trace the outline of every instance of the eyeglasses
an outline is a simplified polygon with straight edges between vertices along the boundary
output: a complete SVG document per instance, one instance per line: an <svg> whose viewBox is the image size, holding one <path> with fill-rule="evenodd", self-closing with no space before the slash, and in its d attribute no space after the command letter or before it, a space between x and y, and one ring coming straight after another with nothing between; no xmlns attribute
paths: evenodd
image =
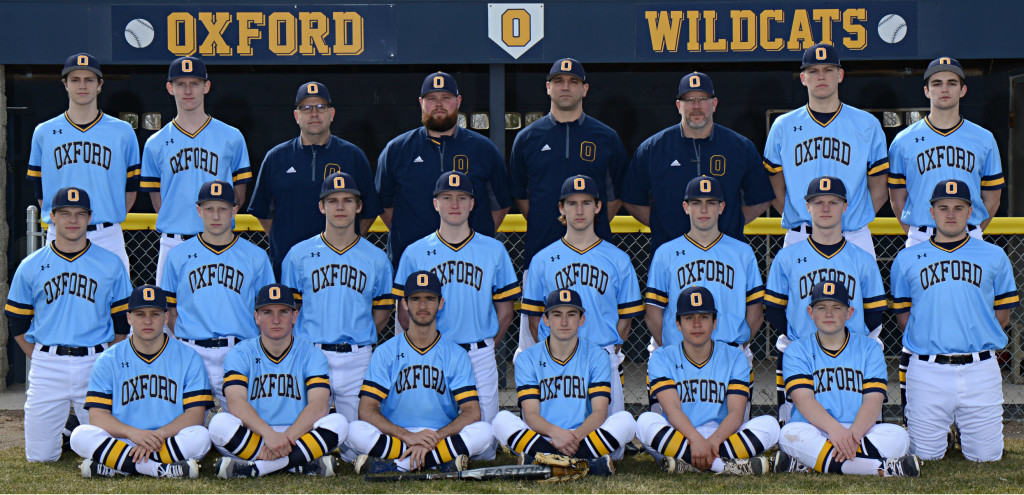
<svg viewBox="0 0 1024 495"><path fill-rule="evenodd" d="M326 104L317 104L315 105L301 105L296 108L301 113L308 114L315 110L318 113L324 113L328 112L332 105Z"/></svg>
<svg viewBox="0 0 1024 495"><path fill-rule="evenodd" d="M696 105L701 105L713 99L712 97L702 96L693 96L686 98L680 98L680 100L687 104Z"/></svg>

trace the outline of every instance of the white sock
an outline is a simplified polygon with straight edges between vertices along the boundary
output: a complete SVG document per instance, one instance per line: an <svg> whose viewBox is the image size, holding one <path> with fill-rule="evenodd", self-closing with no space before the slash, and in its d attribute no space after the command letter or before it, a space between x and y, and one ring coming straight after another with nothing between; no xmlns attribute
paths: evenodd
<svg viewBox="0 0 1024 495"><path fill-rule="evenodd" d="M845 461L842 465L841 469L844 474L865 475L879 476L878 475L883 462L877 459L865 458L856 458L851 460Z"/></svg>
<svg viewBox="0 0 1024 495"><path fill-rule="evenodd" d="M157 477L157 471L160 465L161 464L149 459L147 459L134 465L139 474L153 477Z"/></svg>
<svg viewBox="0 0 1024 495"><path fill-rule="evenodd" d="M287 455L278 459L272 460L257 460L255 463L259 472L259 476L262 476L273 473L282 469L288 465L289 459Z"/></svg>
<svg viewBox="0 0 1024 495"><path fill-rule="evenodd" d="M710 470L716 473L721 473L724 469L724 463L722 459L718 457L716 457L713 462L711 466Z"/></svg>

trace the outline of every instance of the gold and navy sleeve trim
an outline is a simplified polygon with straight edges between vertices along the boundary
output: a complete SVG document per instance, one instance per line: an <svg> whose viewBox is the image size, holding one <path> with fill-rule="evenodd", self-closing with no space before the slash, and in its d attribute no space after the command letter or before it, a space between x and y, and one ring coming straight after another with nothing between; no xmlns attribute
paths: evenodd
<svg viewBox="0 0 1024 495"><path fill-rule="evenodd" d="M887 394L887 380L878 378L867 378L863 380L862 390L862 394L866 395L866 394L874 392L885 394Z"/></svg>
<svg viewBox="0 0 1024 495"><path fill-rule="evenodd" d="M666 307L669 301L666 293L657 289L650 287L648 287L644 295L646 304L649 304L657 307L664 308Z"/></svg>
<svg viewBox="0 0 1024 495"><path fill-rule="evenodd" d="M998 310L1003 309L1009 309L1019 305L1019 297L1016 291L1012 291L996 296L994 303L994 309Z"/></svg>
<svg viewBox="0 0 1024 495"><path fill-rule="evenodd" d="M512 301L522 294L522 290L517 281L496 291L492 297L495 302L499 302Z"/></svg>
<svg viewBox="0 0 1024 495"><path fill-rule="evenodd" d="M888 310L888 302L887 298L884 294L877 296L863 299L863 310L866 312L874 312Z"/></svg>
<svg viewBox="0 0 1024 495"><path fill-rule="evenodd" d="M9 299L6 304L4 311L8 317L23 318L32 318L34 315L34 307L29 304L22 304Z"/></svg>
<svg viewBox="0 0 1024 495"><path fill-rule="evenodd" d="M748 398L750 397L750 383L739 380L730 380L727 389L726 395L741 395Z"/></svg>
<svg viewBox="0 0 1024 495"><path fill-rule="evenodd" d="M214 405L212 391L208 389L199 390L183 393L183 407L186 409L193 407L202 407L205 409L211 409Z"/></svg>
<svg viewBox="0 0 1024 495"><path fill-rule="evenodd" d="M373 298L372 306L374 310L392 310L396 302L396 298L391 294L384 294Z"/></svg>
<svg viewBox="0 0 1024 495"><path fill-rule="evenodd" d="M998 190L1006 187L1005 181L1002 172L994 175L982 177L980 184L982 190Z"/></svg>
<svg viewBox="0 0 1024 495"><path fill-rule="evenodd" d="M911 305L911 298L907 297L905 298L894 298L892 305L892 309L894 313L898 314L910 311Z"/></svg>
<svg viewBox="0 0 1024 495"><path fill-rule="evenodd" d="M235 172L232 176L233 184L236 185L247 183L252 181L252 173L250 168L246 167L239 170Z"/></svg>
<svg viewBox="0 0 1024 495"><path fill-rule="evenodd" d="M112 410L112 394L107 394L95 391L88 391L84 407L87 408L99 408L108 410Z"/></svg>
<svg viewBox="0 0 1024 495"><path fill-rule="evenodd" d="M316 388L325 388L330 389L330 387L328 375L315 375L308 377L305 381L305 385L307 392L311 389Z"/></svg>
<svg viewBox="0 0 1024 495"><path fill-rule="evenodd" d="M761 304L765 297L765 290L764 285L760 285L747 291L746 297L746 301L747 305L757 304Z"/></svg>
<svg viewBox="0 0 1024 495"><path fill-rule="evenodd" d="M887 178L887 184L890 189L906 189L906 180L905 175L901 174L890 172Z"/></svg>
<svg viewBox="0 0 1024 495"><path fill-rule="evenodd" d="M812 375L794 375L785 380L785 385L786 393L790 394L795 390L805 388L814 391L814 381Z"/></svg>
<svg viewBox="0 0 1024 495"><path fill-rule="evenodd" d="M876 176L881 175L888 172L890 165L888 157L885 157L868 166L868 176Z"/></svg>
<svg viewBox="0 0 1024 495"><path fill-rule="evenodd" d="M161 182L159 177L150 177L142 176L139 183L139 192L160 192Z"/></svg>
<svg viewBox="0 0 1024 495"><path fill-rule="evenodd" d="M531 300L524 298L521 303L521 312L533 316L539 316L543 315L544 311L544 304L543 302Z"/></svg>
<svg viewBox="0 0 1024 495"><path fill-rule="evenodd" d="M769 306L785 309L788 304L788 296L766 289L764 295L764 305Z"/></svg>
<svg viewBox="0 0 1024 495"><path fill-rule="evenodd" d="M588 388L588 398L592 400L596 397L605 397L611 399L611 386L609 382L595 382L590 384Z"/></svg>
<svg viewBox="0 0 1024 495"><path fill-rule="evenodd" d="M619 319L624 319L638 317L643 315L644 307L643 302L639 300L620 304L618 306L618 311Z"/></svg>
<svg viewBox="0 0 1024 495"><path fill-rule="evenodd" d="M665 377L660 377L653 380L650 385L650 396L656 400L657 395L664 390L675 389L676 383L673 379Z"/></svg>
<svg viewBox="0 0 1024 495"><path fill-rule="evenodd" d="M517 387L517 396L518 402L521 406L522 402L526 400L540 400L539 387L537 384L530 384Z"/></svg>
<svg viewBox="0 0 1024 495"><path fill-rule="evenodd" d="M478 401L479 399L475 386L472 385L453 390L452 393L455 400L459 405L472 401Z"/></svg>
<svg viewBox="0 0 1024 495"><path fill-rule="evenodd" d="M389 391L387 388L369 380L364 380L364 381L359 393L360 397L366 396L377 400L382 403L388 395Z"/></svg>
<svg viewBox="0 0 1024 495"><path fill-rule="evenodd" d="M167 301L168 307L171 308L176 307L177 302L176 297L176 293L172 292L165 292L165 294Z"/></svg>
<svg viewBox="0 0 1024 495"><path fill-rule="evenodd" d="M404 298L404 284L394 284L392 288L391 293L397 299L395 300Z"/></svg>
<svg viewBox="0 0 1024 495"><path fill-rule="evenodd" d="M777 165L771 162L765 158L763 158L763 164L765 168L769 175L774 175L782 172L783 168L781 165Z"/></svg>
<svg viewBox="0 0 1024 495"><path fill-rule="evenodd" d="M237 385L242 386L248 388L248 377L241 373L234 370L230 370L226 372L225 371L223 388L227 388L228 386Z"/></svg>
<svg viewBox="0 0 1024 495"><path fill-rule="evenodd" d="M29 165L27 171L27 178L30 180L37 181L41 179L41 168L37 166Z"/></svg>
<svg viewBox="0 0 1024 495"><path fill-rule="evenodd" d="M128 297L120 300L114 301L111 305L111 314L116 315L120 313L127 312L128 308Z"/></svg>

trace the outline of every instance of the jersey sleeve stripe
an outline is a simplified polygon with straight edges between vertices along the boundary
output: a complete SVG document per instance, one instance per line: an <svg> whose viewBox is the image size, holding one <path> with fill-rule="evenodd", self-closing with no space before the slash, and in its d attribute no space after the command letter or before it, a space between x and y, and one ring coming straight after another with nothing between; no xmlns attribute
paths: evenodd
<svg viewBox="0 0 1024 495"><path fill-rule="evenodd" d="M661 377L653 380L650 386L650 395L655 398L662 391L669 389L675 389L676 385L675 381L669 378L665 377Z"/></svg>
<svg viewBox="0 0 1024 495"><path fill-rule="evenodd" d="M112 409L112 396L113 395L95 391L88 391L85 403L85 408L97 407L109 410Z"/></svg>
<svg viewBox="0 0 1024 495"><path fill-rule="evenodd" d="M669 301L667 295L663 292L652 288L648 288L644 295L646 303L655 306L663 308L666 307Z"/></svg>
<svg viewBox="0 0 1024 495"><path fill-rule="evenodd" d="M611 387L609 382L595 382L589 385L588 392L588 397L592 399L595 397L608 397L610 400Z"/></svg>
<svg viewBox="0 0 1024 495"><path fill-rule="evenodd" d="M1008 293L997 296L994 302L994 309L1007 309L1012 308L1018 306L1020 300L1018 294L1015 292Z"/></svg>
<svg viewBox="0 0 1024 495"><path fill-rule="evenodd" d="M525 400L531 399L540 400L539 387L535 385L525 385L527 386L517 387L517 398L520 403Z"/></svg>
<svg viewBox="0 0 1024 495"><path fill-rule="evenodd" d="M29 165L27 172L27 177L31 180L37 180L41 179L41 171L40 167Z"/></svg>
<svg viewBox="0 0 1024 495"><path fill-rule="evenodd" d="M761 303L765 297L765 291L762 286L758 286L760 287L755 288L748 292L746 299L747 306L748 305Z"/></svg>
<svg viewBox="0 0 1024 495"><path fill-rule="evenodd" d="M198 394L190 397L186 395L183 399L183 406L185 409L193 407L202 407L206 409L212 408L214 405L212 393L208 390L204 390L190 393L194 394Z"/></svg>
<svg viewBox="0 0 1024 495"><path fill-rule="evenodd" d="M620 319L630 318L639 316L643 314L644 308L643 304L640 300L618 305L618 314Z"/></svg>
<svg viewBox="0 0 1024 495"><path fill-rule="evenodd" d="M404 298L404 286L398 285L397 284L392 288L391 293L392 295L397 297L398 298Z"/></svg>
<svg viewBox="0 0 1024 495"><path fill-rule="evenodd" d="M890 165L887 157L878 161L873 164L869 165L868 170L868 176L873 176L880 175L887 172Z"/></svg>
<svg viewBox="0 0 1024 495"><path fill-rule="evenodd" d="M541 316L544 312L544 304L540 302L526 299L524 298L521 303L521 312L534 316Z"/></svg>
<svg viewBox="0 0 1024 495"><path fill-rule="evenodd" d="M741 395L745 397L750 397L750 388L748 384L741 382L737 382L733 381L728 385L726 395Z"/></svg>
<svg viewBox="0 0 1024 495"><path fill-rule="evenodd" d="M453 396L458 404L463 404L467 402L479 400L478 394L474 386L470 386L459 389L453 391Z"/></svg>
<svg viewBox="0 0 1024 495"><path fill-rule="evenodd" d="M131 179L137 176L141 176L141 165L135 165L128 168L126 178Z"/></svg>
<svg viewBox="0 0 1024 495"><path fill-rule="evenodd" d="M982 190L994 190L1001 189L1005 187L1005 181L1003 176L1001 173L995 175L982 177L980 183Z"/></svg>
<svg viewBox="0 0 1024 495"><path fill-rule="evenodd" d="M385 388L369 380L364 380L363 384L360 391L360 396L368 396L382 402L388 395L388 389Z"/></svg>
<svg viewBox="0 0 1024 495"><path fill-rule="evenodd" d="M493 301L501 302L513 300L522 293L522 290L518 283L514 283L501 289L493 295Z"/></svg>
<svg viewBox="0 0 1024 495"><path fill-rule="evenodd" d="M394 306L396 300L394 296L390 294L385 294L373 298L373 305L374 309L388 309Z"/></svg>
<svg viewBox="0 0 1024 495"><path fill-rule="evenodd" d="M243 374L233 370L230 370L224 374L224 383L223 387L225 388L232 385L237 385L242 386L247 388L248 384L248 378Z"/></svg>
<svg viewBox="0 0 1024 495"><path fill-rule="evenodd" d="M161 183L159 178L147 177L141 177L139 185L139 192L159 192Z"/></svg>
<svg viewBox="0 0 1024 495"><path fill-rule="evenodd" d="M8 300L3 311L10 317L29 318L34 316L34 309L31 305L27 305Z"/></svg>
<svg viewBox="0 0 1024 495"><path fill-rule="evenodd" d="M781 165L776 165L772 163L766 159L763 159L763 164L765 168L770 175L774 175L778 173L782 172L783 168Z"/></svg>
<svg viewBox="0 0 1024 495"><path fill-rule="evenodd" d="M892 310L897 314L906 312L910 310L912 303L910 298L895 298L891 306Z"/></svg>
<svg viewBox="0 0 1024 495"><path fill-rule="evenodd" d="M765 289L764 300L765 305L773 306L783 308L787 306L788 302L788 298L784 295Z"/></svg>
<svg viewBox="0 0 1024 495"><path fill-rule="evenodd" d="M887 178L887 183L889 188L894 189L906 189L906 177L902 174L898 174L890 172Z"/></svg>
<svg viewBox="0 0 1024 495"><path fill-rule="evenodd" d="M887 393L887 383L885 379L864 379L862 387L862 394L865 394L873 392Z"/></svg>
<svg viewBox="0 0 1024 495"><path fill-rule="evenodd" d="M314 388L321 387L326 388L330 388L329 380L327 375L315 375L307 378L305 384L307 391Z"/></svg>
<svg viewBox="0 0 1024 495"><path fill-rule="evenodd" d="M884 310L888 308L888 301L885 296L879 296L875 298L864 299L863 304L863 311L879 311Z"/></svg>
<svg viewBox="0 0 1024 495"><path fill-rule="evenodd" d="M788 394L795 389L803 388L807 388L813 391L814 387L814 379L809 375L794 375L785 380L786 393Z"/></svg>
<svg viewBox="0 0 1024 495"><path fill-rule="evenodd" d="M128 311L128 299L126 298L114 302L111 307L111 313L115 314Z"/></svg>
<svg viewBox="0 0 1024 495"><path fill-rule="evenodd" d="M232 177L233 183L236 184L251 182L252 178L252 171L248 168L243 168L236 172Z"/></svg>

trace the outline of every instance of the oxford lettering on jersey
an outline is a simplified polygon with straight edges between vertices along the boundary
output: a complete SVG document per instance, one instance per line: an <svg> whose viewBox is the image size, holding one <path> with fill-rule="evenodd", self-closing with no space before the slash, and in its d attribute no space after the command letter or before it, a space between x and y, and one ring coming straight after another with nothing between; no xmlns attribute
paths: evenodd
<svg viewBox="0 0 1024 495"><path fill-rule="evenodd" d="M682 403L694 403L698 402L709 403L724 403L727 392L727 384L713 380L703 379L689 379L678 382L676 386Z"/></svg>
<svg viewBox="0 0 1024 495"><path fill-rule="evenodd" d="M569 375L563 375L542 379L539 384L541 402L551 399L562 398L570 398L587 399L587 389L585 381L582 377Z"/></svg>
<svg viewBox="0 0 1024 495"><path fill-rule="evenodd" d="M820 136L803 141L794 148L794 162L796 166L817 160L829 160L840 163L844 165L850 165L851 145L834 137Z"/></svg>
<svg viewBox="0 0 1024 495"><path fill-rule="evenodd" d="M944 167L954 168L963 170L972 174L975 167L975 156L973 152L954 146L938 146L925 150L917 155L916 160L919 173L923 174L928 171Z"/></svg>
<svg viewBox="0 0 1024 495"><path fill-rule="evenodd" d="M188 147L180 150L169 159L171 170L174 174L191 169L205 172L215 177L218 175L219 163L219 158L216 153L200 147Z"/></svg>
<svg viewBox="0 0 1024 495"><path fill-rule="evenodd" d="M436 266L430 270L438 277L442 285L446 285L453 282L471 286L479 291L483 282L483 270L472 263L463 261L447 261Z"/></svg>
<svg viewBox="0 0 1024 495"><path fill-rule="evenodd" d="M396 393L401 393L405 391L420 388L431 389L442 395L448 393L443 370L427 365L411 365L399 371L395 384Z"/></svg>
<svg viewBox="0 0 1024 495"><path fill-rule="evenodd" d="M677 270L677 279L678 287L682 289L701 281L708 282L716 282L726 286L727 288L732 289L734 284L735 274L734 268L729 265L717 260L697 260L685 264Z"/></svg>
<svg viewBox="0 0 1024 495"><path fill-rule="evenodd" d="M950 281L955 281L967 283L980 287L984 276L982 266L965 260L944 260L928 265L920 271L919 277L922 289L926 289L935 284Z"/></svg>
<svg viewBox="0 0 1024 495"><path fill-rule="evenodd" d="M337 286L342 287L347 287L362 294L367 284L368 277L366 273L350 265L332 263L314 269L311 275L312 291L316 293L324 289Z"/></svg>
<svg viewBox="0 0 1024 495"><path fill-rule="evenodd" d="M176 381L172 379L161 375L153 374L146 374L134 377L122 382L120 395L121 399L121 405L126 405L131 402L151 398L165 400L173 404L177 404L178 392L178 385Z"/></svg>
<svg viewBox="0 0 1024 495"><path fill-rule="evenodd" d="M73 164L84 164L95 165L107 170L110 168L112 156L112 150L108 147L101 144L84 141L76 141L63 144L54 148L53 153L54 162L58 171L65 166Z"/></svg>
<svg viewBox="0 0 1024 495"><path fill-rule="evenodd" d="M292 374L271 373L269 374L259 375L252 380L250 386L250 395L249 400L277 397L283 397L298 400L302 400L302 384Z"/></svg>
<svg viewBox="0 0 1024 495"><path fill-rule="evenodd" d="M572 263L565 266L555 273L555 286L560 289L571 288L576 285L580 285L592 287L602 295L606 292L609 279L609 275L598 267L596 266L584 263Z"/></svg>
<svg viewBox="0 0 1024 495"><path fill-rule="evenodd" d="M834 368L825 368L814 370L815 384L815 393L834 391L861 392L863 384L863 372L856 369L840 367Z"/></svg>
<svg viewBox="0 0 1024 495"><path fill-rule="evenodd" d="M98 282L86 275L73 272L63 272L46 281L43 288L47 304L52 303L62 296L69 295L79 297L92 303L96 302L95 297L98 287Z"/></svg>
<svg viewBox="0 0 1024 495"><path fill-rule="evenodd" d="M196 290L217 285L225 287L239 294L245 278L244 273L229 265L221 263L201 265L189 272L188 277L191 291L195 292Z"/></svg>
<svg viewBox="0 0 1024 495"><path fill-rule="evenodd" d="M806 273L799 278L798 285L800 299L804 299L810 296L812 287L816 284L823 281L830 281L842 284L847 288L848 293L851 297L855 297L857 281L856 277L839 270L832 268L823 268Z"/></svg>

